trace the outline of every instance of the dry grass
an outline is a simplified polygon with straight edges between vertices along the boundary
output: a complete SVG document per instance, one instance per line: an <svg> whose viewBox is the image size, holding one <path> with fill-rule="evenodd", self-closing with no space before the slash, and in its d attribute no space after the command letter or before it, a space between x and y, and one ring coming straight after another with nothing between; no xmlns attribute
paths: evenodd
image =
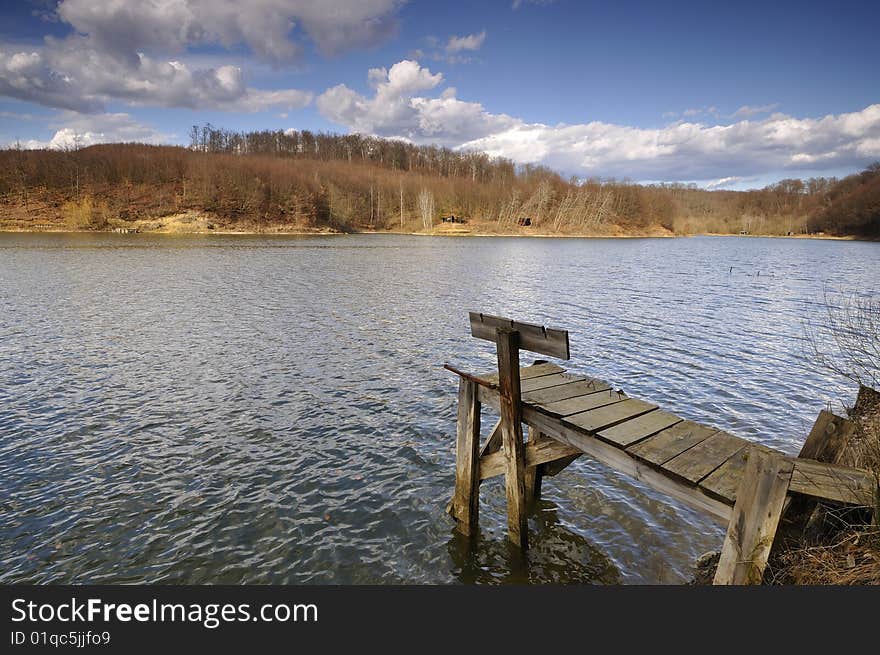
<svg viewBox="0 0 880 655"><path fill-rule="evenodd" d="M880 585L880 531L876 528L847 530L838 536L834 543L793 548L782 553L764 580L773 584L814 585Z"/></svg>
<svg viewBox="0 0 880 655"><path fill-rule="evenodd" d="M76 200L71 200L62 204L61 213L64 222L69 228L77 230L98 230L106 228L113 217L106 201L95 201L92 196L88 195Z"/></svg>
<svg viewBox="0 0 880 655"><path fill-rule="evenodd" d="M875 498L873 525L867 525L868 515L862 510L820 505L810 520L811 527L799 541L788 544L775 553L764 581L775 584L818 585L880 585L880 529L877 524L877 518L880 514L880 498ZM855 406L848 412L857 429L836 463L870 470L880 480L880 394L872 388L861 386Z"/></svg>

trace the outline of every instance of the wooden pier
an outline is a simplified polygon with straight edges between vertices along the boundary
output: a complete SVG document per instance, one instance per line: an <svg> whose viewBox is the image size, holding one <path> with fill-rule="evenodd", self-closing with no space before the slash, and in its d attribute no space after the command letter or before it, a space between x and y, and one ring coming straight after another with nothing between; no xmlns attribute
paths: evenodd
<svg viewBox="0 0 880 655"><path fill-rule="evenodd" d="M504 474L508 512L509 541L524 549L528 546L527 511L540 492L542 477L556 475L582 454L640 481L728 525L714 584L760 583L781 517L797 508L800 512L821 500L873 509L877 507L878 482L870 472L831 464L853 430L851 422L823 410L797 458L667 412L652 403L630 397L601 380L571 373L556 364L542 361L520 368L520 349L565 360L570 358L568 332L477 313L470 313L471 335L496 343L498 371L472 375L447 364L446 368L459 375L455 490L448 508L462 534L477 536L480 482ZM492 407L501 416L481 445L481 406ZM522 424L528 425L528 441L524 441Z"/></svg>

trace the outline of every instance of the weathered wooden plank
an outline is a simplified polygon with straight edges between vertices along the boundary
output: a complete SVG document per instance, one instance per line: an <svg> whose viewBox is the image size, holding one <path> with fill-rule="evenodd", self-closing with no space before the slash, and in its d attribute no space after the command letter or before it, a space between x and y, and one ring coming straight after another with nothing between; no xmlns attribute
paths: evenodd
<svg viewBox="0 0 880 655"><path fill-rule="evenodd" d="M564 422L590 432L596 432L656 409L656 405L635 399L627 399L620 402L565 417Z"/></svg>
<svg viewBox="0 0 880 655"><path fill-rule="evenodd" d="M856 429L855 423L827 411L821 410L798 456L799 458L810 459L827 463L836 463ZM783 513L783 520L791 532L803 531L818 507L818 502L813 496L797 495L789 498L789 502Z"/></svg>
<svg viewBox="0 0 880 655"><path fill-rule="evenodd" d="M560 473L583 454L583 453L579 451L571 455L560 458L543 464L542 469L542 473L544 477L552 477Z"/></svg>
<svg viewBox="0 0 880 655"><path fill-rule="evenodd" d="M520 370L520 379L524 380L537 377L565 372L565 369L553 363L544 362L521 367ZM489 372L476 376L493 384L498 384L499 377L497 371L493 372Z"/></svg>
<svg viewBox="0 0 880 655"><path fill-rule="evenodd" d="M550 403L532 403L541 407L545 412L558 416L567 416L575 414L620 402L627 399L626 395L609 389L605 391L601 391Z"/></svg>
<svg viewBox="0 0 880 655"><path fill-rule="evenodd" d="M599 433L600 437L623 447L628 446L681 422L681 418L670 413L660 410L650 412L603 430Z"/></svg>
<svg viewBox="0 0 880 655"><path fill-rule="evenodd" d="M821 410L799 454L800 458L816 460L822 462L835 463L838 456L844 449L847 443L855 431L855 423L847 419L837 416L826 410Z"/></svg>
<svg viewBox="0 0 880 655"><path fill-rule="evenodd" d="M500 450L502 443L501 420L499 419L495 424L482 447L480 449L480 457Z"/></svg>
<svg viewBox="0 0 880 655"><path fill-rule="evenodd" d="M686 420L681 423L675 425L642 442L636 444L627 448L627 451L638 458L659 466L679 455L719 431L715 428L709 427Z"/></svg>
<svg viewBox="0 0 880 655"><path fill-rule="evenodd" d="M526 461L525 482L525 490L527 506L532 508L540 495L542 483L543 471L543 467L539 464L529 464L529 445L533 448L537 447L542 440L546 440L536 428L529 426L528 431L528 439L525 456Z"/></svg>
<svg viewBox="0 0 880 655"><path fill-rule="evenodd" d="M758 444L751 444L751 447L744 448L732 456L713 472L699 482L699 486L707 493L733 505L736 499L736 494L742 478L748 458L748 453L753 449L758 449L769 454L782 454Z"/></svg>
<svg viewBox="0 0 880 655"><path fill-rule="evenodd" d="M791 477L791 491L823 499L869 507L873 506L878 482L870 472L848 467L792 457L794 471Z"/></svg>
<svg viewBox="0 0 880 655"><path fill-rule="evenodd" d="M611 386L602 381L588 378L587 379L557 386L528 392L524 392L522 398L524 402L528 402L534 404L547 404L602 391L608 391Z"/></svg>
<svg viewBox="0 0 880 655"><path fill-rule="evenodd" d="M689 506L706 513L725 524L729 518L732 507L705 494L698 488L670 476L664 472L644 463L617 447L586 434L575 428L565 425L558 419L548 415L536 408L529 405L522 405L523 420L529 425L539 429L547 436L572 446L608 467L641 481ZM483 387L478 387L478 397L483 404L497 409L500 405L499 391Z"/></svg>
<svg viewBox="0 0 880 655"><path fill-rule="evenodd" d="M793 465L791 460L777 454L771 454L755 449L749 455L730 521L713 583L719 585L760 584L775 535L792 475Z"/></svg>
<svg viewBox="0 0 880 655"><path fill-rule="evenodd" d="M524 460L526 469L564 458L581 454L579 450L567 444L560 442L552 438L546 437L536 442L529 441L524 446ZM480 461L480 481L504 474L506 470L506 458L504 453L500 451L484 456Z"/></svg>
<svg viewBox="0 0 880 655"><path fill-rule="evenodd" d="M503 327L498 327L496 331L497 361L498 361L500 406L503 452L506 464L505 481L508 516L508 537L511 542L524 550L528 547L528 533L525 488L525 472L524 449L522 430L522 414L518 339L518 333Z"/></svg>
<svg viewBox="0 0 880 655"><path fill-rule="evenodd" d="M659 491L689 506L706 513L718 520L725 522L729 519L731 507L708 496L697 488L669 476L649 465L643 463L627 454L624 450L567 425L527 405L522 408L524 420L530 425L534 425L547 436L575 447L590 457L614 470L641 481ZM481 395L490 406L493 401L492 396L498 397L490 389Z"/></svg>
<svg viewBox="0 0 880 655"><path fill-rule="evenodd" d="M719 431L693 447L663 464L663 470L676 475L694 484L706 477L735 454L749 445L748 441L734 436L722 431Z"/></svg>
<svg viewBox="0 0 880 655"><path fill-rule="evenodd" d="M585 380L584 376L579 376L568 373L558 373L556 374L543 376L522 380L521 385L521 392L524 393L561 385L567 384L572 382Z"/></svg>
<svg viewBox="0 0 880 655"><path fill-rule="evenodd" d="M569 334L567 330L549 328L539 325L515 321L507 318L493 316L476 312L470 312L469 316L472 336L491 341L496 341L496 329L502 328L518 334L519 349L543 354L566 360L570 359L569 340Z"/></svg>
<svg viewBox="0 0 880 655"><path fill-rule="evenodd" d="M475 535L478 529L479 495L479 473L480 403L477 397L477 384L462 378L459 383L458 414L456 444L456 478L453 499L453 515L456 520L458 530L465 535Z"/></svg>

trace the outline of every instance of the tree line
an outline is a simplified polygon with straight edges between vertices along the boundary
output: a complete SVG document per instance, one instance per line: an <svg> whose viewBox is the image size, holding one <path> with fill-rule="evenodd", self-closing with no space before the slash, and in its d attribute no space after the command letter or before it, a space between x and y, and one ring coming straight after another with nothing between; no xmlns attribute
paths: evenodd
<svg viewBox="0 0 880 655"><path fill-rule="evenodd" d="M367 136L288 131L233 132L202 125L190 130L190 147L107 144L63 151L10 149L0 150L0 192L3 216L37 219L87 197L91 207L100 207L102 216L124 221L194 210L210 212L229 225L328 227L341 230L384 229L427 230L449 213L500 231L515 229L526 217L536 231L581 234L642 233L658 229L680 234L707 233L798 234L817 231L873 238L880 236L880 164L841 180L832 178L788 179L756 191L710 191L683 184L640 185L624 180L566 178L543 166L517 166L509 160L489 157L484 153L464 152Z"/></svg>

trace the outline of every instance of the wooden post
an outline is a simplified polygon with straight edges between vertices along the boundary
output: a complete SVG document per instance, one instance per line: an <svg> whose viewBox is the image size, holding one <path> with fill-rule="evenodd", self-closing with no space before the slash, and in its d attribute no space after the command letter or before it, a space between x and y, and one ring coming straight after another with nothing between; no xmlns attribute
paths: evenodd
<svg viewBox="0 0 880 655"><path fill-rule="evenodd" d="M828 411L821 410L798 456L801 459L810 459L826 463L837 463L855 431L855 424L847 419L839 417ZM818 506L818 502L813 498L801 495L791 498L783 513L783 521L790 524L790 532L803 532L811 516Z"/></svg>
<svg viewBox="0 0 880 655"><path fill-rule="evenodd" d="M456 471L455 490L452 503L453 515L456 520L458 529L462 534L470 536L476 535L478 528L479 496L479 467L480 403L477 397L477 385L471 381L462 378L459 383L458 414L456 448Z"/></svg>
<svg viewBox="0 0 880 655"><path fill-rule="evenodd" d="M526 468L525 475L525 492L527 503L530 508L534 507L540 497L544 465L540 464ZM529 425L528 434L528 442L531 444L537 444L543 437L542 433L535 427Z"/></svg>
<svg viewBox="0 0 880 655"><path fill-rule="evenodd" d="M794 463L778 454L767 453L753 447L748 454L748 461L737 494L713 584L720 585L741 585L761 583L789 487Z"/></svg>
<svg viewBox="0 0 880 655"><path fill-rule="evenodd" d="M506 493L508 512L508 536L510 541L524 550L528 547L528 537L525 486L525 462L522 429L522 417L519 360L519 333L508 328L497 327L496 336L499 382L500 408L502 434L502 445L506 461Z"/></svg>

